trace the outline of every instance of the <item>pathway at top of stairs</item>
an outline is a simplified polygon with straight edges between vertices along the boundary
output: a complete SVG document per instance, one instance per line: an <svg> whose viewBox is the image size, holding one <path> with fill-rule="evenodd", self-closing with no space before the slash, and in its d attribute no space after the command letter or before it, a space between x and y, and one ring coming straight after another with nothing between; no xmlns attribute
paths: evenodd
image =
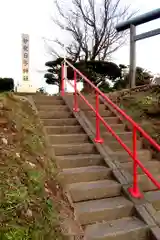
<svg viewBox="0 0 160 240"><path fill-rule="evenodd" d="M43 123L56 156L57 166L62 170L59 174L59 178L63 186L69 197L70 201L73 206L75 214L75 218L79 221L84 231L84 239L89 240L154 240L154 238L148 226L138 215L133 203L123 194L121 185L118 181L114 173L106 164L103 158L98 151L96 147L90 140L83 128L80 125L68 107L60 97L49 97L41 95L43 96L33 96L40 118ZM115 125L115 119L112 120Z"/></svg>

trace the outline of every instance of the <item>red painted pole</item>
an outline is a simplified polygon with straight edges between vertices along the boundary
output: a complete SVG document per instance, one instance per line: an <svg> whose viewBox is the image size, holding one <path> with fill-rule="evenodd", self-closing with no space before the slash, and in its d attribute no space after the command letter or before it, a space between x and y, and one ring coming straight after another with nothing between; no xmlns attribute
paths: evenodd
<svg viewBox="0 0 160 240"><path fill-rule="evenodd" d="M135 198L142 198L142 195L138 187L138 174L137 169L138 165L136 160L135 160L137 157L137 130L135 126L133 128L133 186L130 188L129 189L130 194Z"/></svg>
<svg viewBox="0 0 160 240"><path fill-rule="evenodd" d="M62 64L61 67L61 95L64 96L64 79L65 81L64 76L64 64Z"/></svg>
<svg viewBox="0 0 160 240"><path fill-rule="evenodd" d="M77 74L75 70L74 73L74 105L73 110L74 112L78 112L79 111L77 97Z"/></svg>
<svg viewBox="0 0 160 240"><path fill-rule="evenodd" d="M100 120L98 115L99 113L99 94L96 90L96 135L95 142L98 143L103 143L103 140L100 136Z"/></svg>

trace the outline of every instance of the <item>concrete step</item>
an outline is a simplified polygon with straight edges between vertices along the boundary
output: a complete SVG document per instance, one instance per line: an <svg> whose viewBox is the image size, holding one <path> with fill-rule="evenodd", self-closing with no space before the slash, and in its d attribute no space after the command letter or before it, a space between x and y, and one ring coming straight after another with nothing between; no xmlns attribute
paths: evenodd
<svg viewBox="0 0 160 240"><path fill-rule="evenodd" d="M85 103L83 104L79 104L79 106L81 110L86 111L91 110L91 108ZM107 107L103 104L99 104L99 109L101 110L105 110L106 108ZM95 108L96 108L96 102L94 101L89 101L90 104Z"/></svg>
<svg viewBox="0 0 160 240"><path fill-rule="evenodd" d="M38 108L38 106L44 105L53 106L58 105L56 106L65 105L65 102L63 100L59 100L53 99L55 100L51 99L36 99L38 100L34 100L36 104L37 108Z"/></svg>
<svg viewBox="0 0 160 240"><path fill-rule="evenodd" d="M52 104L53 105L49 104L51 105L47 104L37 104L37 109L40 111L68 111L68 106L64 105L60 104L62 105L58 105Z"/></svg>
<svg viewBox="0 0 160 240"><path fill-rule="evenodd" d="M132 132L123 131L121 132L117 132L117 134L121 139L121 140L125 141L132 140ZM103 135L102 136L105 140L110 141L118 141L111 135L113 134L105 132L101 134Z"/></svg>
<svg viewBox="0 0 160 240"><path fill-rule="evenodd" d="M109 168L102 166L89 166L87 167L73 168L67 169L63 169L59 174L59 178L63 185L64 184L68 184L82 182L87 182L100 180L109 179L111 178L111 171Z"/></svg>
<svg viewBox="0 0 160 240"><path fill-rule="evenodd" d="M65 168L72 168L81 167L90 166L103 165L104 163L102 157L98 154L78 154L80 155L75 155L61 156L57 157L57 162L60 167L60 168L64 169Z"/></svg>
<svg viewBox="0 0 160 240"><path fill-rule="evenodd" d="M151 160L151 161L144 163L144 167L152 173L154 174L156 173L160 173L160 162L156 160ZM129 162L127 163L122 163L121 166L125 169L131 173L133 172L133 162ZM138 168L138 174L142 174L143 172L141 168L139 166Z"/></svg>
<svg viewBox="0 0 160 240"><path fill-rule="evenodd" d="M93 103L96 102L96 95L94 94L90 95L86 94L88 95L83 94L88 101ZM101 100L100 99L99 97L99 103L103 104L105 103Z"/></svg>
<svg viewBox="0 0 160 240"><path fill-rule="evenodd" d="M75 125L77 126L53 126L45 127L47 133L52 135L53 134L69 134L80 133L84 133L84 131L80 125Z"/></svg>
<svg viewBox="0 0 160 240"><path fill-rule="evenodd" d="M79 222L83 225L97 223L95 222L107 221L121 218L131 216L133 211L133 203L123 197L114 197L112 198L103 199L97 200L87 201L85 202L75 203L74 207L75 211L75 215Z"/></svg>
<svg viewBox="0 0 160 240"><path fill-rule="evenodd" d="M104 121L105 119L106 123L111 124L117 124L119 120L118 119L117 117L104 117ZM90 117L90 121L94 124L96 121L96 117L92 117L91 119Z"/></svg>
<svg viewBox="0 0 160 240"><path fill-rule="evenodd" d="M122 163L124 162L133 161L131 157L129 156L127 152L123 151L116 151L112 153L111 156L111 157L116 158L117 158L118 161ZM151 152L148 150L141 150L137 151L137 156L140 161L145 162L150 161L152 157L151 156Z"/></svg>
<svg viewBox="0 0 160 240"><path fill-rule="evenodd" d="M75 118L68 118L64 119L66 118L62 118L60 119L41 119L45 127L46 126L72 126L79 125L79 124Z"/></svg>
<svg viewBox="0 0 160 240"><path fill-rule="evenodd" d="M89 98L87 97L83 94L87 100L92 106L96 106L96 101L95 97L93 98ZM78 102L79 106L89 106L80 98L79 97ZM99 105L104 105L103 101L99 100Z"/></svg>
<svg viewBox="0 0 160 240"><path fill-rule="evenodd" d="M37 93L21 92L14 92L14 95L22 96L26 96L26 97L30 96L34 97Z"/></svg>
<svg viewBox="0 0 160 240"><path fill-rule="evenodd" d="M56 156L69 155L86 154L92 154L97 153L97 151L94 145L89 143L84 143L82 144L60 144L52 145L54 149L55 153Z"/></svg>
<svg viewBox="0 0 160 240"><path fill-rule="evenodd" d="M121 185L115 181L111 180L98 180L100 181L86 182L77 183L69 184L67 188L67 189L70 194L73 201L73 202L77 202L89 200L100 199L110 197L119 196L121 191Z"/></svg>
<svg viewBox="0 0 160 240"><path fill-rule="evenodd" d="M109 124L109 125L112 129L113 130L117 133L119 133L120 131L120 133L125 131L125 125L120 123L116 124ZM102 122L100 124L100 130L103 135L104 131L106 133L110 133L107 128L106 128ZM96 129L96 122L92 122L92 124Z"/></svg>
<svg viewBox="0 0 160 240"><path fill-rule="evenodd" d="M42 100L46 100L50 101L48 100L53 101L58 100L62 100L62 97L57 95L58 96L54 96L42 95L34 95L33 97L35 101Z"/></svg>
<svg viewBox="0 0 160 240"><path fill-rule="evenodd" d="M125 125L123 124L118 123L120 124L109 124L109 125L112 129L113 130L117 133L116 134L119 132L124 132L125 128ZM108 129L102 124L104 123L100 123L100 128L101 132L108 132L109 133ZM94 123L94 128L96 126Z"/></svg>
<svg viewBox="0 0 160 240"><path fill-rule="evenodd" d="M146 200L153 205L153 206L156 210L160 211L160 190L155 190L157 191L150 191L145 193L144 195Z"/></svg>
<svg viewBox="0 0 160 240"><path fill-rule="evenodd" d="M105 140L106 145L108 145L112 150L116 151L119 150L117 151L121 150L125 150L124 149L118 141L109 141ZM128 148L133 149L133 145L132 140L128 141L123 141L123 143L125 143L127 147L130 147ZM141 141L137 141L137 150L140 150L142 147L142 143Z"/></svg>
<svg viewBox="0 0 160 240"><path fill-rule="evenodd" d="M91 94L86 93L83 93L83 94L87 100L94 101L96 100L96 97L95 93L89 93Z"/></svg>
<svg viewBox="0 0 160 240"><path fill-rule="evenodd" d="M57 105L65 105L65 102L61 99L40 99L36 98L38 99L34 100L36 104L36 106L46 105L50 106Z"/></svg>
<svg viewBox="0 0 160 240"><path fill-rule="evenodd" d="M85 240L121 240L119 239L126 240L149 240L148 238L148 234L149 230L147 226L142 221L137 218L133 217L127 217L129 218L124 218L107 222L105 223L94 224L89 226L85 229Z"/></svg>
<svg viewBox="0 0 160 240"><path fill-rule="evenodd" d="M157 188L148 177L144 174L142 175L138 175L138 181L139 185L142 190L147 192L148 191L156 190ZM153 176L155 177L153 178L160 182L160 178L159 174L154 174Z"/></svg>
<svg viewBox="0 0 160 240"><path fill-rule="evenodd" d="M73 114L71 112L67 111L49 111L51 112L45 111L39 111L39 117L42 119L61 119L65 118L63 119L69 118L73 118Z"/></svg>
<svg viewBox="0 0 160 240"><path fill-rule="evenodd" d="M44 97L36 96L38 97L34 96L36 97L33 97L34 102L35 100L36 105L45 105L43 104L48 105L65 105L65 103L61 98L61 97L58 98L46 96Z"/></svg>
<svg viewBox="0 0 160 240"><path fill-rule="evenodd" d="M65 144L69 143L67 144L74 143L88 143L89 141L88 135L87 134L79 133L77 134L59 134L49 135L49 139L51 144Z"/></svg>
<svg viewBox="0 0 160 240"><path fill-rule="evenodd" d="M103 117L109 117L113 116L113 113L111 111L107 110L102 110L104 111L100 111L100 115ZM91 116L91 118L96 116L95 112L94 112L91 110L85 112L86 116L88 116L90 118Z"/></svg>
<svg viewBox="0 0 160 240"><path fill-rule="evenodd" d="M105 139L105 142L112 150L117 151L123 151L124 149L121 144L117 141L118 142L113 141L109 142L111 141L106 141ZM132 140L130 141L126 141L122 142L125 143L128 148L129 146L129 149L133 149L133 145ZM137 141L137 150L140 150L142 147L142 143L141 141Z"/></svg>

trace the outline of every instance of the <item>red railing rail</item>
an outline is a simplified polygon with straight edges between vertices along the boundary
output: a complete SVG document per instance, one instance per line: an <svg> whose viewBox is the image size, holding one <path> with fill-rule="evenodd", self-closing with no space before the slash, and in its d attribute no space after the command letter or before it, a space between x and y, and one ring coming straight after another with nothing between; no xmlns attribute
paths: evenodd
<svg viewBox="0 0 160 240"><path fill-rule="evenodd" d="M153 147L160 152L160 145L158 144L130 117L114 103L102 92L86 77L77 69L69 62L65 59L65 64L72 68L74 72L74 85L69 82L70 84L74 89L74 105L73 109L76 113L77 112L79 111L77 98L78 94L83 100L91 109L96 115L96 133L95 142L99 143L103 143L103 140L100 135L100 122L102 122L106 129L111 133L133 160L133 186L130 188L128 190L133 197L138 198L142 197L142 195L139 189L138 184L138 176L137 167L139 166L142 170L154 184L156 187L160 189L160 184L152 175L143 165L139 159L137 157L137 132L138 132L147 140L148 140ZM123 141L115 132L104 119L99 113L99 96L100 96L111 106L115 109L118 114L119 114L131 124L133 128L132 130L133 132L133 148L134 149L130 150ZM78 75L94 89L96 94L96 110L88 101L77 89L77 75ZM64 72L64 64L62 64L62 68L61 89L61 93L63 97L64 95L64 83L65 79Z"/></svg>

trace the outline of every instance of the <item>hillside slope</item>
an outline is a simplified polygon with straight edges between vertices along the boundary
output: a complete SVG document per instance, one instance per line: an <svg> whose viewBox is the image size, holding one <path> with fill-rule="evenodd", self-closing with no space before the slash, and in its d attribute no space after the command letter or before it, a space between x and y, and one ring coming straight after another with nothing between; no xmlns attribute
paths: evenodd
<svg viewBox="0 0 160 240"><path fill-rule="evenodd" d="M1 94L0 97L0 184L1 188L0 193L0 239L7 240L27 240L32 239L36 240L43 239L51 240L58 239L56 240L63 239L61 232L59 213L63 207L63 213L67 215L69 211L67 208L67 204L63 198L61 190L56 180L56 171L54 159L49 156L46 142L42 131L42 127L39 120L28 101L21 97L16 96L12 94ZM49 189L51 185L53 189Z"/></svg>
<svg viewBox="0 0 160 240"><path fill-rule="evenodd" d="M138 87L130 91L131 90L125 90L109 94L109 97L122 109L138 123L139 123L146 132L160 144L160 86L151 86L147 85L149 86L144 86Z"/></svg>

